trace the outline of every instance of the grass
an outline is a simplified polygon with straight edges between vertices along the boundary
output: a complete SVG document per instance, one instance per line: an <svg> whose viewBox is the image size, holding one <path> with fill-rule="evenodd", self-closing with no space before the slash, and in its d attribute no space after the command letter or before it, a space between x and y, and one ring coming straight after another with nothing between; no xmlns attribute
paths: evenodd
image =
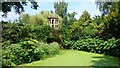
<svg viewBox="0 0 120 68"><path fill-rule="evenodd" d="M72 50L63 50L63 53L59 55L57 55L51 58L48 58L44 60L36 61L31 63L20 65L21 66L119 66L120 65L119 60L119 59L114 57L102 55L103 54L97 54L80 51Z"/></svg>

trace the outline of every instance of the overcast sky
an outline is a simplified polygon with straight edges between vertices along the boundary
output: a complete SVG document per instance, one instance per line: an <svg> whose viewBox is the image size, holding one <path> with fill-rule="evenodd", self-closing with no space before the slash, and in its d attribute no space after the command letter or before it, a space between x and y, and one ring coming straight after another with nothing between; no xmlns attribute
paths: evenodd
<svg viewBox="0 0 120 68"><path fill-rule="evenodd" d="M63 0L68 3L68 11L69 13L74 12L78 13L77 14L75 17L78 19L80 17L84 10L86 10L90 13L91 17L94 17L96 15L100 15L100 13L97 7L96 8L95 0ZM29 6L25 6L25 12L23 13L29 13L27 14L33 15L40 12L42 10L54 11L54 7L53 3L57 1L61 1L59 0L36 0L38 3L40 7L39 6L38 10L34 10L30 8L30 4L27 5ZM19 16L19 15L14 13L14 11L8 13L8 17L6 18L1 17L2 12L0 12L0 21L3 20L7 21L8 20L12 20L12 21L18 18Z"/></svg>

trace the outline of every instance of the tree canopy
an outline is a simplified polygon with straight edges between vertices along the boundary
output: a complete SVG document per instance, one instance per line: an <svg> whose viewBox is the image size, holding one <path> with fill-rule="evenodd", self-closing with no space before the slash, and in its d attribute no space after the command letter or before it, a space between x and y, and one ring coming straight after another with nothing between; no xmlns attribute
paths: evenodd
<svg viewBox="0 0 120 68"><path fill-rule="evenodd" d="M24 11L24 6L27 6L27 4L29 1L31 4L31 8L37 10L38 6L37 2L34 0L23 0L25 1L21 0L17 0L16 2L10 2L13 0L9 1L11 0L3 0L1 1L0 1L2 4L2 12L5 13L1 16L6 17L7 17L7 13L10 12L11 12L12 8L14 8L12 9L16 12L14 13L20 14L24 12L25 10ZM28 1L28 2L27 2L27 1Z"/></svg>
<svg viewBox="0 0 120 68"><path fill-rule="evenodd" d="M50 11L43 10L41 11L37 14L34 15L24 14L20 16L18 22L19 22L29 25L35 26L40 25L44 25L45 23L47 26L49 22L48 17L52 14L58 16L60 25L61 25L61 22L62 18L58 15L54 13L48 12Z"/></svg>
<svg viewBox="0 0 120 68"><path fill-rule="evenodd" d="M120 14L119 16L120 12L120 9L119 4L120 6L120 1L116 2L111 2L113 1L109 2L105 2L103 1L101 2L97 2L98 7L99 5L99 10L102 12L103 18L102 22L104 22L105 27L102 33L105 37L106 35L106 38L112 38L110 37L120 38L119 33L120 35Z"/></svg>
<svg viewBox="0 0 120 68"><path fill-rule="evenodd" d="M118 12L119 8L120 10L119 4L120 6L120 1L118 2L114 2L110 1L112 2L108 2L101 0L100 1L96 1L96 3L98 7L100 12L102 12L102 15L105 15L111 12Z"/></svg>
<svg viewBox="0 0 120 68"><path fill-rule="evenodd" d="M64 0L63 0L59 2L56 2L54 3L55 13L62 17L62 18L66 15L67 11L68 3L64 2Z"/></svg>

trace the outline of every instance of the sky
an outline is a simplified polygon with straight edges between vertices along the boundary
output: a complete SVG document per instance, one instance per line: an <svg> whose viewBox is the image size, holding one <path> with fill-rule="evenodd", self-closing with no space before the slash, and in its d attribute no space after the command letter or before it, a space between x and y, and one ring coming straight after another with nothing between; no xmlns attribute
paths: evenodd
<svg viewBox="0 0 120 68"><path fill-rule="evenodd" d="M91 17L94 17L96 15L101 15L101 13L100 13L98 8L97 7L95 3L95 0L63 0L68 3L68 12L70 13L75 12L78 14L74 17L78 19L79 19L79 18L82 14L84 10L86 10L90 13ZM54 3L55 2L62 1L60 0L35 0L38 2L39 8L36 10L34 10L30 8L30 4L28 2L28 6L25 6L25 12L23 13L29 13L27 14L33 15L38 13L42 10L55 11L54 8L53 2ZM1 16L2 12L0 12L0 22L2 20L7 21L9 20L13 21L19 17L21 15L14 13L14 11L11 12L9 12L7 18L4 18Z"/></svg>

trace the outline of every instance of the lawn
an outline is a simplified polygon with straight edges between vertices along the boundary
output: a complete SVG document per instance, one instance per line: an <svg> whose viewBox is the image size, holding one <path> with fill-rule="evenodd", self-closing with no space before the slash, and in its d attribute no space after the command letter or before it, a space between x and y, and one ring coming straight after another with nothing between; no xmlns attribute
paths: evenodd
<svg viewBox="0 0 120 68"><path fill-rule="evenodd" d="M81 51L73 50L64 50L62 51L63 53L50 58L48 58L44 60L36 61L31 63L20 65L21 66L116 66L120 65L119 59L120 61L120 59L114 57L108 56L106 56L102 54L98 54L85 52Z"/></svg>

